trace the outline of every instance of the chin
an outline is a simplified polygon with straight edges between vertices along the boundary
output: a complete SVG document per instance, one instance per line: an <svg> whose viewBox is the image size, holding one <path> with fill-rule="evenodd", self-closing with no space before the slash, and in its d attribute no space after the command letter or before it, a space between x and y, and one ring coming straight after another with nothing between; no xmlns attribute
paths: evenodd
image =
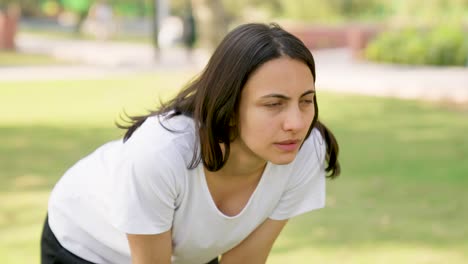
<svg viewBox="0 0 468 264"><path fill-rule="evenodd" d="M269 160L272 163L276 165L285 165L289 164L295 160L296 155L290 155L292 156L284 157L273 158Z"/></svg>

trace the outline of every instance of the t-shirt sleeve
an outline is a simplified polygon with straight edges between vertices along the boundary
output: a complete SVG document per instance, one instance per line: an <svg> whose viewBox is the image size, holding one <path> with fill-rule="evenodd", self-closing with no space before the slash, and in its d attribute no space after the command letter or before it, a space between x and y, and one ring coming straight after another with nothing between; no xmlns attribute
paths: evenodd
<svg viewBox="0 0 468 264"><path fill-rule="evenodd" d="M177 156L172 152L170 147L160 147L168 144L162 140L159 142L152 142L151 137L145 137L144 132L137 130L127 142L123 145L121 162L116 166L115 173L115 182L113 183L113 200L110 205L110 222L114 227L123 232L133 234L158 234L169 230L172 226L173 219L178 191L173 163L178 163ZM184 166L182 161L179 166Z"/></svg>
<svg viewBox="0 0 468 264"><path fill-rule="evenodd" d="M325 206L325 166L324 161L326 148L326 144L323 140L318 130L314 130L309 137L304 143L293 164L292 173L278 204L270 216L271 219L278 220L284 220Z"/></svg>

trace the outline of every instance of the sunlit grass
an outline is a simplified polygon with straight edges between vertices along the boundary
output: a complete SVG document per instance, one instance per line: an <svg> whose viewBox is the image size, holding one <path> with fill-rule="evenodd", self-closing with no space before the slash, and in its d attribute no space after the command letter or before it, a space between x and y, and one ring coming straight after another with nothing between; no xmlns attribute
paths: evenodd
<svg viewBox="0 0 468 264"><path fill-rule="evenodd" d="M70 64L70 62L61 61L49 56L41 54L30 54L22 53L18 51L0 51L0 67L5 66L26 66L24 65L30 66L45 65Z"/></svg>
<svg viewBox="0 0 468 264"><path fill-rule="evenodd" d="M340 142L343 173L337 180L328 181L327 208L291 220L274 247L269 263L417 263L451 263L460 264L468 262L468 202L468 131L467 112L451 110L425 103L326 93L319 93L320 114L322 119L335 133ZM121 78L116 80L70 81L1 82L0 97L0 157L0 263L38 263L40 231L46 211L47 198L53 185L64 171L76 161L106 141L121 137L123 131L115 128L114 123L123 109L133 113L141 113L157 104L159 98L168 98L189 79L190 73L165 73Z"/></svg>
<svg viewBox="0 0 468 264"><path fill-rule="evenodd" d="M462 252L463 248L435 248L430 246L422 245L407 244L404 242L393 244L379 244L364 246L366 247L352 245L348 246L313 246L293 248L282 254L275 254L268 260L268 264L298 263L309 263L342 264L356 263L361 264L386 264L403 263L407 264L416 263L432 264L447 263L465 263L467 259L467 255Z"/></svg>
<svg viewBox="0 0 468 264"><path fill-rule="evenodd" d="M1 82L0 111L7 114L0 116L0 124L25 125L36 124L40 125L77 126L90 125L109 128L124 110L132 114L143 113L148 109L152 109L159 104L160 99L164 100L173 95L175 90L183 86L192 77L189 72L176 74L166 73L139 75L137 77L119 78L112 80L82 80L15 82Z"/></svg>

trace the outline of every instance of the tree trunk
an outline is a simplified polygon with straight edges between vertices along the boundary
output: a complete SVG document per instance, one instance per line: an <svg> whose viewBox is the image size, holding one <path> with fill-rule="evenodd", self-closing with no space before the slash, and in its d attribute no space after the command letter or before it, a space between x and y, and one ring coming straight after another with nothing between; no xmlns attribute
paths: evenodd
<svg viewBox="0 0 468 264"><path fill-rule="evenodd" d="M220 42L227 32L228 28L228 23L225 10L223 4L221 0L192 0L192 5L194 10L195 20L199 33L198 37L200 41L200 45L204 47L213 48L217 46Z"/></svg>

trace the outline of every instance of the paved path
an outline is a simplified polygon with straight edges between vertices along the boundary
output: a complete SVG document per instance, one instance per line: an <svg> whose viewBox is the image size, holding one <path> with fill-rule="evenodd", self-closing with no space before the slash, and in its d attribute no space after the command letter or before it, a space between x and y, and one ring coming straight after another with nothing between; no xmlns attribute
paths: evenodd
<svg viewBox="0 0 468 264"><path fill-rule="evenodd" d="M86 41L56 40L21 34L17 38L18 49L24 52L49 54L56 57L77 61L85 64L77 66L64 66L0 68L0 81L52 79L82 79L111 77L120 77L141 72L156 72L178 70L201 70L209 58L209 54L202 51L197 51L189 63L186 54L182 49L175 49L164 51L159 60L155 60L152 46L145 44ZM462 103L468 103L468 67L416 67L392 65L383 65L353 60L350 53L347 49L331 49L327 50L313 51L317 66L317 88L319 89L370 95L429 100L447 100Z"/></svg>
<svg viewBox="0 0 468 264"><path fill-rule="evenodd" d="M315 57L317 65L317 86L329 90L362 94L380 96L385 96L412 99L435 100L445 100L463 103L468 103L468 67L423 67L379 64L362 61L357 61L351 58L351 54L345 49L338 49L334 50L329 50L319 51L315 53Z"/></svg>

